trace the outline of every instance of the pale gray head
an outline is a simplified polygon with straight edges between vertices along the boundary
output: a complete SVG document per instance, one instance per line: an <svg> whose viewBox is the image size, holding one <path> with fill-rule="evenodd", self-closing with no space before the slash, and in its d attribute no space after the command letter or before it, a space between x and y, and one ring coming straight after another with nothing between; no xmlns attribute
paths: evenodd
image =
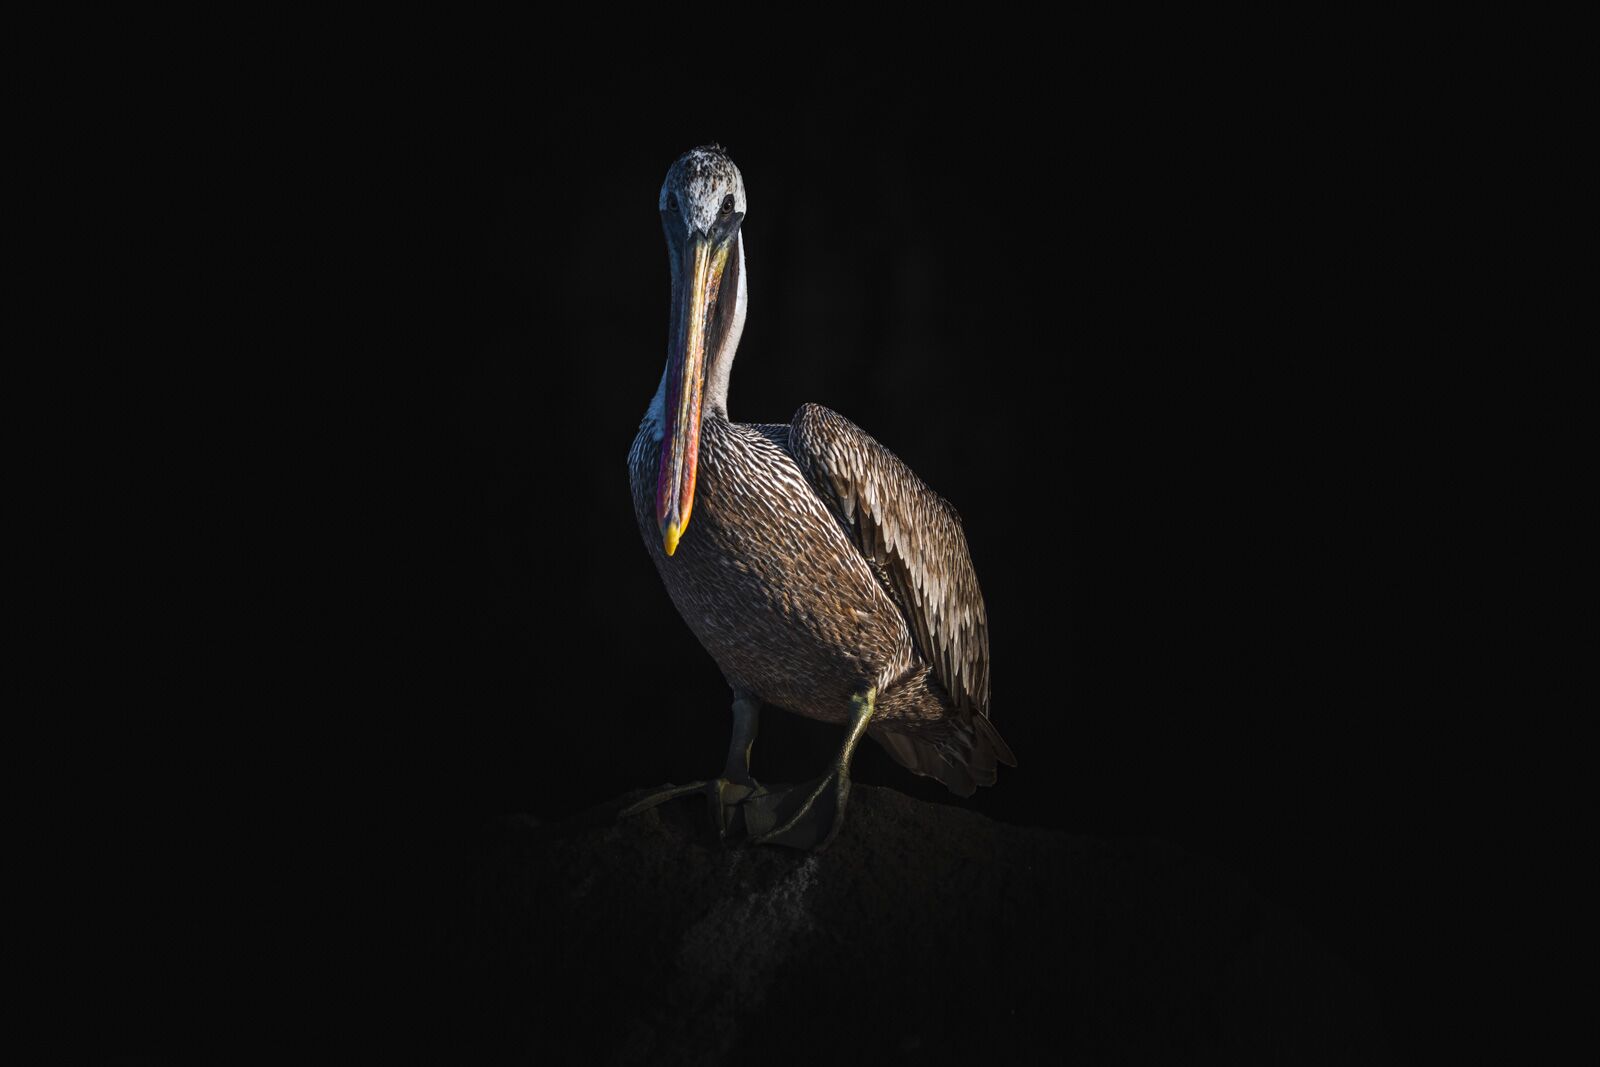
<svg viewBox="0 0 1600 1067"><path fill-rule="evenodd" d="M719 145L691 149L673 163L660 190L658 205L667 242L672 283L672 308L667 365L652 410L659 410L662 439L657 514L666 553L672 555L691 515L702 410L725 417L729 374L746 315L747 295L741 227L747 208L742 174Z"/></svg>
<svg viewBox="0 0 1600 1067"><path fill-rule="evenodd" d="M733 215L742 217L747 210L744 185L740 171L719 145L694 148L678 158L669 170L660 190L658 208L662 213L664 226L677 226L689 233L697 231L710 234L713 228Z"/></svg>

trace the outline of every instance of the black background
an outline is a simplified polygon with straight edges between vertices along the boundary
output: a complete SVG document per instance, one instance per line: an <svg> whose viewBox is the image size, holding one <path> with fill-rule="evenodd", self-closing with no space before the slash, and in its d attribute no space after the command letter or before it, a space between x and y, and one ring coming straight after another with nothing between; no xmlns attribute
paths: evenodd
<svg viewBox="0 0 1600 1067"><path fill-rule="evenodd" d="M243 887L249 926L275 945L266 967L353 991L399 985L368 934L414 923L457 840L501 812L557 818L641 786L701 776L721 766L729 701L717 670L676 615L637 538L624 460L665 358L667 272L655 201L666 167L688 146L720 141L745 174L750 311L729 398L734 419L783 422L805 400L829 405L870 431L961 510L991 619L995 719L1021 764L967 804L996 818L1089 834L1163 837L1235 867L1365 976L1403 1047L1420 1025L1411 996L1433 946L1426 919L1439 801L1428 786L1427 713L1405 682L1406 637L1394 361L1373 322L1389 254L1380 247L1370 74L1356 52L1305 76L1297 55L1211 54L1130 37L920 55L819 45L786 62L725 45L596 49L566 56L556 40L443 62L430 51L344 33L305 38L168 88L163 100L218 95L146 153L208 161L184 237L202 251L218 325L194 352L167 351L135 382L137 442L172 464L128 463L133 508L183 507L152 522L151 552L207 606L183 620L189 651L159 715L121 718L102 731L83 772L94 797L117 797L121 819L95 839L128 891L107 921L106 991L157 965L205 980L184 945L222 887ZM809 777L837 744L837 731L768 711L754 757L758 776ZM185 1038L181 1011L106 994L108 1041L164 1048ZM863 746L857 776L940 802L955 800ZM143 614L130 610L128 660L153 677ZM347 914L358 932L291 949ZM211 650L218 632L241 637L242 657Z"/></svg>

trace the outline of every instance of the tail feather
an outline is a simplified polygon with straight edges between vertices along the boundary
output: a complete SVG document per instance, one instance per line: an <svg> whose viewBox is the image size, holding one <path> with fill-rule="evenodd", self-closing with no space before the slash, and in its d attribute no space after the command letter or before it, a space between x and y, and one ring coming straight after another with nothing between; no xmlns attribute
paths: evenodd
<svg viewBox="0 0 1600 1067"><path fill-rule="evenodd" d="M869 732L897 762L915 773L939 780L954 794L964 797L971 796L978 786L992 786L997 778L997 760L1016 767L1015 757L987 718L975 715L969 724L948 720L939 724L942 728L936 733L923 726L914 732L899 730L889 726L871 728Z"/></svg>
<svg viewBox="0 0 1600 1067"><path fill-rule="evenodd" d="M974 715L972 722L983 741L996 758L1008 766L1015 768L1017 764L1016 758L991 721L985 715Z"/></svg>

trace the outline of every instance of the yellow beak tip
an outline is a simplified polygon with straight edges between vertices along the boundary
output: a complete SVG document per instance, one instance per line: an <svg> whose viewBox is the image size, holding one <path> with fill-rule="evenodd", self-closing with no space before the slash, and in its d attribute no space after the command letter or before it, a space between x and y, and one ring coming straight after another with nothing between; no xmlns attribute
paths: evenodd
<svg viewBox="0 0 1600 1067"><path fill-rule="evenodd" d="M664 550L667 556L673 556L680 540L682 531L677 523L671 523L664 529Z"/></svg>

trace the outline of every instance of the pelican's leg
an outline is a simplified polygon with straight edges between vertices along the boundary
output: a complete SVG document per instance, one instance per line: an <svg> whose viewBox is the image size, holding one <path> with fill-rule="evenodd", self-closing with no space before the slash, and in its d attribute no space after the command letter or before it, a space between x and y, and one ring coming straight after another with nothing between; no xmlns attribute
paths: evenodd
<svg viewBox="0 0 1600 1067"><path fill-rule="evenodd" d="M750 774L750 756L757 733L761 703L753 694L736 693L732 708L734 720L723 778L729 782L751 787L757 785Z"/></svg>
<svg viewBox="0 0 1600 1067"><path fill-rule="evenodd" d="M664 789L648 795L620 812L619 818L632 816L678 797L702 793L708 798L712 823L720 840L726 837L735 810L748 798L762 794L764 790L749 774L750 753L757 731L761 701L753 694L736 691L732 707L734 721L724 772L720 778Z"/></svg>
<svg viewBox="0 0 1600 1067"><path fill-rule="evenodd" d="M755 843L784 845L797 848L823 850L831 843L841 827L850 790L849 768L855 750L866 730L874 711L876 689L869 689L851 698L852 716L848 735L829 773L819 779L778 792L763 792L748 798L743 807L746 825Z"/></svg>

